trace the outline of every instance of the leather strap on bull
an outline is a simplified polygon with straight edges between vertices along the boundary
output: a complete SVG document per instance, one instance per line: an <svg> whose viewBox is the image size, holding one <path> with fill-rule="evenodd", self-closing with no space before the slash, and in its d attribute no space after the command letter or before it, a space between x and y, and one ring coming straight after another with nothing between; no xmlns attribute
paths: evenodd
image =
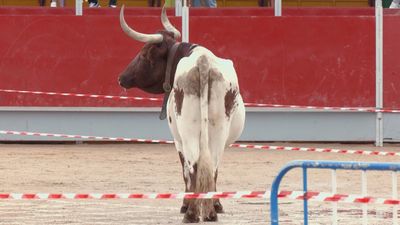
<svg viewBox="0 0 400 225"><path fill-rule="evenodd" d="M166 108L169 96L172 90L176 70L178 62L184 57L189 56L192 52L192 50L198 46L193 44L187 43L182 43L176 42L170 49L168 54L167 65L164 83L163 84L163 88L165 92L165 94L163 100L162 108L159 116L160 120L164 120L166 117Z"/></svg>

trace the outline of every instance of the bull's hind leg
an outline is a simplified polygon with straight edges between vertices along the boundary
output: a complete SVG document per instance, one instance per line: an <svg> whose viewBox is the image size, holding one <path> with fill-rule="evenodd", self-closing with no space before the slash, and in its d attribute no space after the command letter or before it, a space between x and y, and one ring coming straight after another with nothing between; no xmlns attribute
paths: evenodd
<svg viewBox="0 0 400 225"><path fill-rule="evenodd" d="M185 188L186 192L196 192L197 177L198 169L197 163L194 159L190 160L192 156L187 151L193 149L193 146L187 143L183 143L183 147L186 151L186 155L185 152L180 153L180 157L182 161L183 169L183 174L185 182ZM199 200L195 199L185 199L182 206L181 211L185 211L183 222L186 223L196 223L200 221L199 216L200 216L199 205ZM195 150L191 151L195 153Z"/></svg>
<svg viewBox="0 0 400 225"><path fill-rule="evenodd" d="M201 153L198 165L197 181L196 192L210 192L215 190L214 173L213 174L212 164L210 156L207 156L207 153ZM202 215L203 221L217 221L218 217L214 207L214 199L201 199Z"/></svg>
<svg viewBox="0 0 400 225"><path fill-rule="evenodd" d="M185 199L184 204L186 203L187 205L183 221L185 223L197 223L200 221L199 218L200 214L199 207L199 200L195 199ZM191 192L195 192L196 182L197 170L197 166L195 163L192 167L185 165L184 168L184 174L186 182L187 191ZM182 207L181 210L182 212Z"/></svg>
<svg viewBox="0 0 400 225"><path fill-rule="evenodd" d="M200 216L198 204L198 200L196 199L190 199L188 202L189 205L187 210L184 216L183 223L197 223L200 221L199 216Z"/></svg>
<svg viewBox="0 0 400 225"><path fill-rule="evenodd" d="M203 200L203 205L202 203L203 211L203 221L209 222L212 221L218 221L218 217L214 207L214 199L205 199L207 200Z"/></svg>
<svg viewBox="0 0 400 225"><path fill-rule="evenodd" d="M221 203L220 204L220 199L214 199L214 203L213 203L215 211L218 213L224 213L223 207ZM217 169L214 176L215 183L215 187L214 191L216 192L217 190L216 191L216 186L218 174L218 169Z"/></svg>
<svg viewBox="0 0 400 225"><path fill-rule="evenodd" d="M180 161L182 166L182 171L183 177L185 184L185 192L189 192L188 185L188 180L185 176L184 166L185 160L182 152L178 152L179 154ZM187 199L183 199L183 203L180 210L180 213L186 213L189 205L189 200Z"/></svg>

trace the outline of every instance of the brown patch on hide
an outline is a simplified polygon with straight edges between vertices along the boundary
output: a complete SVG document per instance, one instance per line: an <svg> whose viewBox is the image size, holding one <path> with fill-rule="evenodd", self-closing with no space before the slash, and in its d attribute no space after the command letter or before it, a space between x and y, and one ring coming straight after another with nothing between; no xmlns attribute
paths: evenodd
<svg viewBox="0 0 400 225"><path fill-rule="evenodd" d="M212 94L212 90L214 83L216 83L224 81L223 77L220 71L219 71L215 69L210 69L208 84L209 87L208 92L208 100L209 102ZM216 88L218 88L217 86Z"/></svg>
<svg viewBox="0 0 400 225"><path fill-rule="evenodd" d="M188 191L194 192L195 190L195 189L197 182L197 174L198 172L197 163L194 163L193 166L193 173L191 173L189 172L191 183L191 185L189 189L191 189Z"/></svg>
<svg viewBox="0 0 400 225"><path fill-rule="evenodd" d="M214 82L220 82L224 81L223 74L222 76L221 72L215 69L210 69L209 85L210 89L212 87Z"/></svg>
<svg viewBox="0 0 400 225"><path fill-rule="evenodd" d="M183 170L184 166L184 162L185 160L183 154L180 152L178 152L181 164Z"/></svg>
<svg viewBox="0 0 400 225"><path fill-rule="evenodd" d="M181 115L182 106L183 104L184 94L184 90L182 89L176 88L174 91L174 95L175 101L176 111L178 115Z"/></svg>
<svg viewBox="0 0 400 225"><path fill-rule="evenodd" d="M218 168L215 173L214 178L215 186L216 186L218 175ZM217 189L213 190L216 191L216 190Z"/></svg>
<svg viewBox="0 0 400 225"><path fill-rule="evenodd" d="M182 88L185 93L186 94L200 96L200 75L199 71L197 67L195 67L190 70L190 71L178 78L177 83L177 87Z"/></svg>
<svg viewBox="0 0 400 225"><path fill-rule="evenodd" d="M237 90L231 89L226 93L225 98L225 113L228 118L230 118L232 112L236 102L236 97L238 93L237 94Z"/></svg>
<svg viewBox="0 0 400 225"><path fill-rule="evenodd" d="M208 56L203 55L199 57L197 61L197 65L199 73L199 86L200 84L199 96L203 95L205 91L207 91L208 97L208 101L209 99L210 89L209 85L210 79L210 63L207 57ZM208 90L203 90L207 87L205 86L208 86Z"/></svg>

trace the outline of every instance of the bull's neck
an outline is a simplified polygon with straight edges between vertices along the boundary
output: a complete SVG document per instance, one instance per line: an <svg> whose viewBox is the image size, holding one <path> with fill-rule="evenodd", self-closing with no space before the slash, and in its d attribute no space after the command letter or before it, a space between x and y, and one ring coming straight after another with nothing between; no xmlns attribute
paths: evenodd
<svg viewBox="0 0 400 225"><path fill-rule="evenodd" d="M166 117L166 107L170 92L171 92L173 86L177 65L182 58L190 55L192 51L197 45L196 45L189 43L182 43L176 42L170 47L168 55L166 71L165 78L163 84L163 89L165 93L162 108L160 115L160 119L165 119Z"/></svg>
<svg viewBox="0 0 400 225"><path fill-rule="evenodd" d="M165 92L167 92L171 91L172 86L173 86L175 74L176 73L177 65L182 58L190 55L192 51L197 45L192 44L183 42L183 43L176 42L170 47L168 55L166 71L164 83L163 87Z"/></svg>

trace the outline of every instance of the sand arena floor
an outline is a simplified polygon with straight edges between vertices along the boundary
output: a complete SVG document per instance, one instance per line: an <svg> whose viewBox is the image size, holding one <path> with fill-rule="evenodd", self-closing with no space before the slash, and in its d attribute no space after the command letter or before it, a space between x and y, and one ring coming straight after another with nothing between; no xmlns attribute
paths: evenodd
<svg viewBox="0 0 400 225"><path fill-rule="evenodd" d="M178 156L173 145L146 144L0 144L0 193L49 193L146 193L150 192L173 193L182 192L184 188ZM179 212L181 200L134 200L0 200L0 224L9 225L34 224L90 224L180 224L183 217ZM220 168L217 187L219 191L256 191L269 189L276 174L288 161L301 159L314 160L329 160L398 162L400 157L380 156L365 156L345 154L295 152L230 148L226 151ZM259 199L222 200L226 213L219 215L219 222L206 224L226 225L249 224L269 224L269 200ZM391 198L391 173L368 172L368 191L370 196ZM302 201L280 200L281 224L302 224ZM388 144L383 148L377 148L370 144L349 144L271 143L271 145L299 146L304 147L325 147L349 149L400 151L400 145ZM358 194L361 192L361 179L360 172L339 171L338 176L338 193ZM331 179L329 170L309 170L309 190L329 192ZM331 203L310 202L310 224L329 224L331 212ZM339 204L340 224L361 224L361 208L358 204ZM369 224L391 224L392 207L380 205L369 205ZM289 173L282 183L282 190L301 190L301 170L296 170Z"/></svg>

